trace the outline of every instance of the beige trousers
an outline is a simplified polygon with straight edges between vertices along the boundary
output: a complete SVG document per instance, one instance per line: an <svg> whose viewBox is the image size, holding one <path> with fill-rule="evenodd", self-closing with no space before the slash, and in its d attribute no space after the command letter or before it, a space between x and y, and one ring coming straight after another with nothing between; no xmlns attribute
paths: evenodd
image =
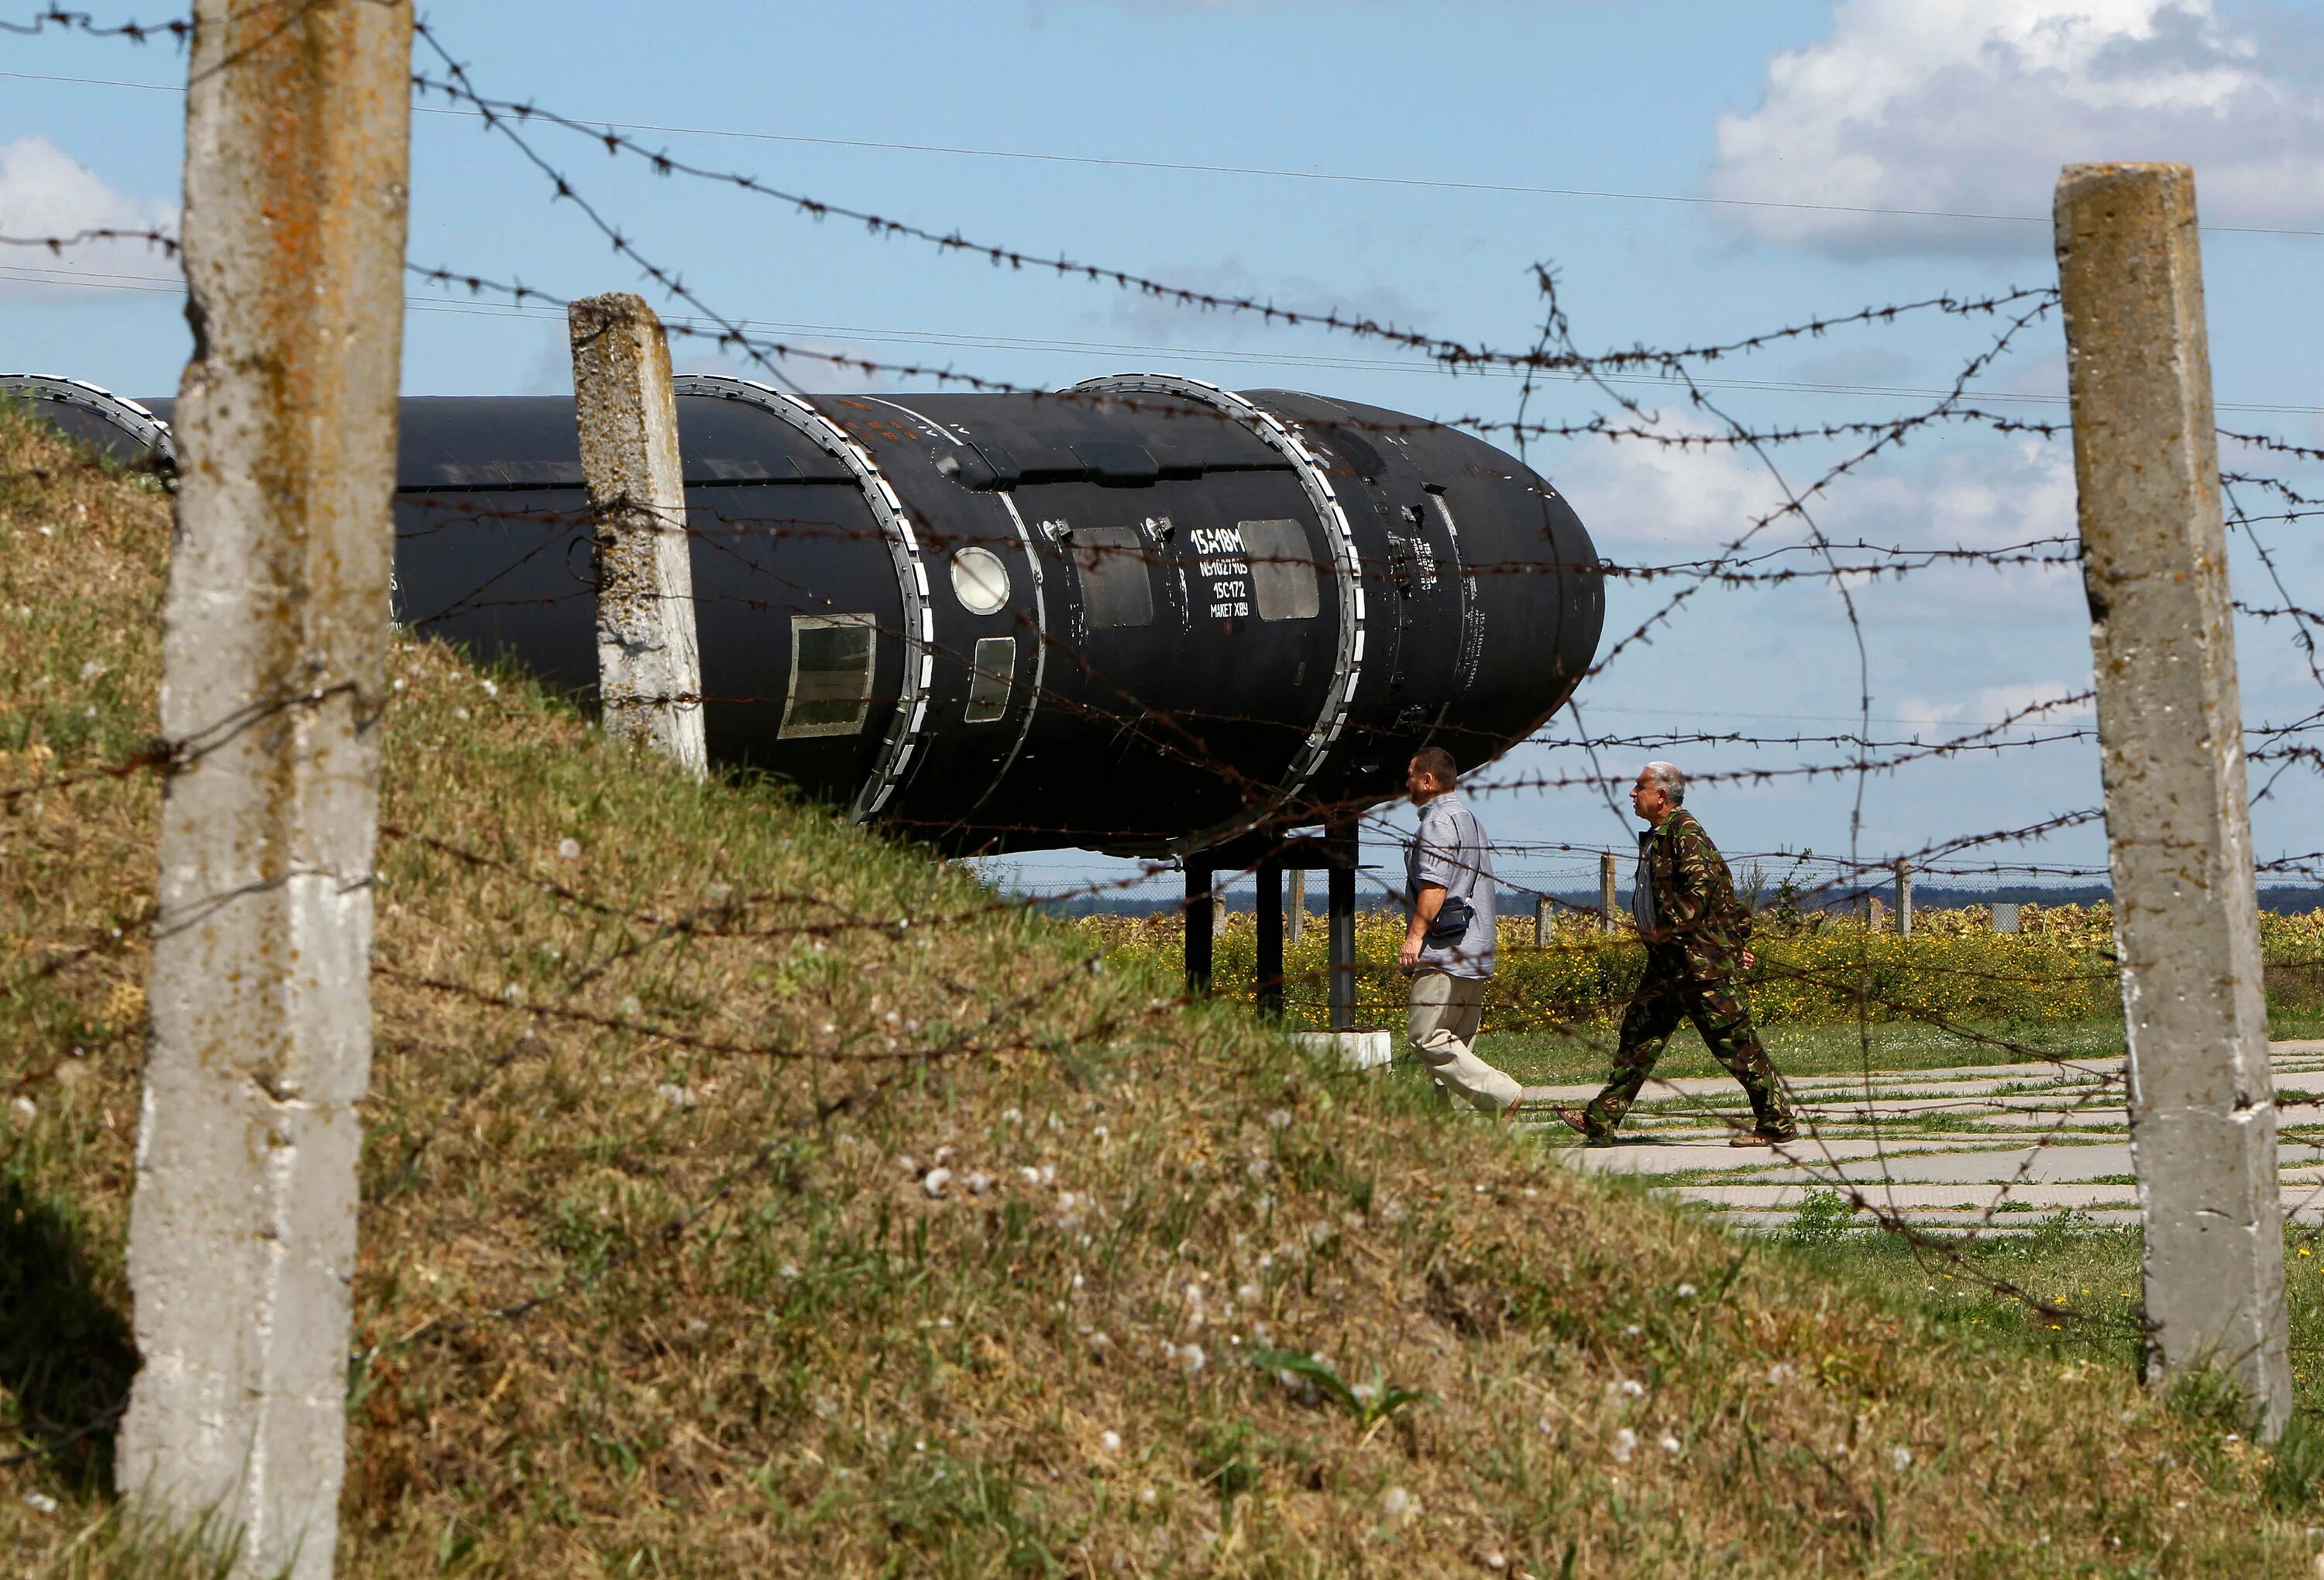
<svg viewBox="0 0 2324 1580"><path fill-rule="evenodd" d="M1439 1084L1480 1110L1497 1114L1519 1103L1523 1090L1517 1080L1478 1058L1471 1048L1480 1027L1486 983L1481 979L1456 978L1440 970L1424 969L1413 974L1409 988L1407 1036L1416 1056L1430 1068Z"/></svg>

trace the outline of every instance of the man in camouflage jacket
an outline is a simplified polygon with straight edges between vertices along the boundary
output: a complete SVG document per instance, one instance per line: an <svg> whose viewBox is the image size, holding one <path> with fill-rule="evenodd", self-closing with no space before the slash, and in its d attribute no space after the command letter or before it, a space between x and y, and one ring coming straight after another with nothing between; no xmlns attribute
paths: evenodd
<svg viewBox="0 0 2324 1580"><path fill-rule="evenodd" d="M1683 808L1685 777L1669 763L1653 763L1643 771L1632 792L1634 810L1649 829L1640 836L1640 859L1633 890L1632 912L1646 950L1646 969L1621 1025L1618 1046L1607 1086L1585 1110L1559 1109L1560 1118L1597 1144L1612 1144L1614 1131L1635 1101L1683 1016L1692 1021L1714 1058L1741 1083L1752 1107L1755 1125L1731 1143L1738 1146L1769 1146L1795 1137L1796 1125L1775 1071L1743 1006L1729 987L1734 972L1750 966L1751 909L1737 896L1726 863L1698 821Z"/></svg>

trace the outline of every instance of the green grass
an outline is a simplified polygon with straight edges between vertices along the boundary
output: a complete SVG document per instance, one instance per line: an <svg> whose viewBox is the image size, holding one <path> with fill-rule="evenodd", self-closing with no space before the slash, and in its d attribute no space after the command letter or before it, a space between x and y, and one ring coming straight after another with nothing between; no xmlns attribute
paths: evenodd
<svg viewBox="0 0 2324 1580"><path fill-rule="evenodd" d="M1777 1070L1787 1076L1817 1076L1863 1071L1986 1068L2049 1059L2093 1060L2121 1059L2126 1050L2121 1020L2108 1019L1963 1023L1958 1029L1899 1020L1858 1025L1777 1024L1759 1028ZM1618 1039L1612 1025L1583 1025L1569 1031L1544 1033L1486 1033L1478 1043L1479 1055L1529 1084L1569 1084L1603 1079ZM1692 1025L1682 1024L1655 1070L1659 1079L1722 1075ZM2273 1040L2324 1039L2324 1019L2272 1012L2269 1034Z"/></svg>
<svg viewBox="0 0 2324 1580"><path fill-rule="evenodd" d="M1907 1022L1876 1023L1860 1030L1856 1026L1781 1024L1762 1028L1761 1035L1779 1072L1788 1077L1829 1075L1863 1070L1900 1070L1981 1067L2025 1062L2036 1058L2096 1059L2122 1056L2125 1045L2118 1019L2054 1023L1972 1024L1959 1032ZM1615 1028L1596 1026L1570 1033L1486 1033L1476 1048L1481 1057L1529 1084L1580 1083L1604 1079L1617 1042ZM1654 1073L1659 1078L1722 1075L1691 1024L1681 1026Z"/></svg>
<svg viewBox="0 0 2324 1580"><path fill-rule="evenodd" d="M1941 1332L2020 1355L2062 1359L2096 1356L2110 1366L2135 1372L2144 1364L2142 1241L2136 1230L2090 1227L2087 1216L2070 1209L2051 1211L2022 1233L1994 1236L1973 1243L1933 1234L1932 1245L1861 1227L1834 1192L1812 1192L1789 1231L1772 1236L1779 1256L1923 1317ZM2285 1261L2297 1410L2324 1419L2324 1243L2312 1229L2288 1230Z"/></svg>
<svg viewBox="0 0 2324 1580"><path fill-rule="evenodd" d="M1907 1312L1929 1333L1972 1352L2135 1375L2144 1365L2143 1292L2136 1232L2090 1228L2082 1215L2057 1211L1970 1245L1936 1235L1924 1244L1873 1230L1850 1229L1848 1207L1831 1192L1816 1192L1804 1203L1790 1231L1773 1236L1772 1256L1854 1291L1868 1304ZM2324 1401L2303 1365L2298 1383L2303 1407L2312 1410ZM2314 1326L2310 1300L2300 1302L2306 1326Z"/></svg>

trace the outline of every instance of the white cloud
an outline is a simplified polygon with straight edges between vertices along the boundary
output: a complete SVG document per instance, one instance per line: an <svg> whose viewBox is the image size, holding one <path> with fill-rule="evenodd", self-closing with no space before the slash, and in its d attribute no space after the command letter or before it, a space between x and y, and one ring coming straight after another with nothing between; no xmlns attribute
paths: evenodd
<svg viewBox="0 0 2324 1580"><path fill-rule="evenodd" d="M1835 537L1863 535L1875 541L1952 544L1995 550L2059 535L2070 537L2077 531L2075 483L2070 449L2063 438L2049 441L2028 436L1955 442L1880 467L1853 485L1843 485L1834 504L1824 511L1826 530Z"/></svg>
<svg viewBox="0 0 2324 1580"><path fill-rule="evenodd" d="M1112 8L1135 13L1172 14L1249 14L1291 10L1317 5L1319 0L1109 0ZM1036 23L1046 22L1051 14L1070 14L1076 9L1074 0L1036 0L1031 11ZM1369 9L1379 9L1390 0L1353 0L1354 4ZM1351 0L1323 0L1324 4L1344 10Z"/></svg>
<svg viewBox="0 0 2324 1580"><path fill-rule="evenodd" d="M172 204L125 194L42 136L28 135L0 145L0 235L14 237L69 237L88 230L176 230L176 210ZM154 289L156 281L174 281L180 273L174 257L143 241L87 242L55 253L44 247L0 246L0 295L51 299L98 290Z"/></svg>
<svg viewBox="0 0 2324 1580"><path fill-rule="evenodd" d="M2047 733L2084 723L2094 717L2094 706L2087 698L2068 702L2091 689L2087 675L2073 684L2052 680L1982 686L1966 697L1941 703L1914 697L1895 704L1895 716L1933 738L1972 731L2012 720L2019 731Z"/></svg>
<svg viewBox="0 0 2324 1580"><path fill-rule="evenodd" d="M1579 514L1600 552L1622 563L1634 565L1714 552L1743 537L1753 520L1781 505L1783 495L1764 466L1729 447L1680 448L1636 440L1615 442L1585 439L1546 471ZM1761 535L1764 548L1798 537L1796 522L1786 532ZM1672 424L1673 434L1695 431Z"/></svg>
<svg viewBox="0 0 2324 1580"><path fill-rule="evenodd" d="M1718 653L1720 684L1816 696L1809 713L1854 704L1857 641L1850 610L1866 642L1878 712L1928 725L1998 718L2014 708L2081 688L2052 683L2087 663L2087 614L2070 547L2075 526L2071 455L2063 442L1993 436L1891 453L1815 500L1815 526L1836 545L1995 550L2065 537L2023 552L2054 563L1937 562L1898 575L1849 575L1846 602L1838 595L1806 523L1793 516L1773 524L1747 547L1746 573L1799 572L1798 579L1711 585L1656 619L1692 583L1686 574L1653 581L1618 579L1608 587L1607 644L1643 630L1650 639L1620 659L1613 695L1626 699L1674 655ZM1738 538L1780 499L1757 460L1725 450L1678 450L1586 442L1546 467L1606 556L1631 567L1707 557ZM1795 487L1811 480L1829 455L1785 452L1781 458ZM1886 556L1840 547L1841 564L1882 565Z"/></svg>
<svg viewBox="0 0 2324 1580"><path fill-rule="evenodd" d="M888 360L880 350L842 341L788 335L782 342L803 354L769 360L800 388L816 394L862 393L886 390L888 375L855 365L861 362ZM770 366L737 350L715 350L715 342L674 334L669 339L675 373L728 376L761 382L774 381ZM562 318L550 322L518 383L524 394L570 396L573 385L570 346Z"/></svg>
<svg viewBox="0 0 2324 1580"><path fill-rule="evenodd" d="M1999 548L2076 530L2071 456L2062 442L1998 437L1898 450L1837 481L1812 502L1814 527L1835 542L1860 539L1878 545ZM1628 565L1712 553L1744 537L1754 522L1781 507L1785 495L1762 461L1731 446L1683 448L1635 440L1588 439L1554 459L1536 456L1582 517L1601 551ZM1777 517L1740 551L1748 556L1811 540L1814 531L1797 513ZM1776 456L1792 488L1812 484L1838 454L1788 450ZM1699 425L1673 419L1663 429L1674 436L1712 432Z"/></svg>
<svg viewBox="0 0 2324 1580"><path fill-rule="evenodd" d="M867 371L861 363L910 363L926 361L913 347L881 349L844 341L782 334L779 341L798 354L767 359L802 389L818 394L857 393L887 390L890 375L876 368ZM773 381L773 373L766 363L741 352L707 350L713 342L696 342L694 351L687 351L683 341L673 340L673 365L678 372L733 376L761 382ZM933 387L933 379L921 381Z"/></svg>
<svg viewBox="0 0 2324 1580"><path fill-rule="evenodd" d="M1772 60L1761 105L1750 114L1721 116L1708 190L1720 198L1873 208L2045 216L2060 166L2080 160L2174 160L2195 165L2205 216L2223 223L2308 226L2324 223L2324 97L2258 27L2230 27L2209 0L1841 0L1831 32L1813 44ZM1727 214L1757 236L1850 254L2047 250L2047 225L1950 220L1796 208L1736 208Z"/></svg>
<svg viewBox="0 0 2324 1580"><path fill-rule="evenodd" d="M1378 282L1351 292L1303 274L1262 275L1239 257L1216 263L1157 266L1154 277L1227 300L1248 299L1313 315L1331 310L1405 330L1421 327L1429 316L1412 298L1393 286ZM1173 299L1130 290L1115 292L1103 316L1084 314L1084 321L1132 334L1141 342L1163 344L1231 343L1267 332L1272 344L1282 344L1283 326L1265 326L1256 315L1183 304ZM1339 348L1348 343L1330 340L1318 329L1315 343Z"/></svg>

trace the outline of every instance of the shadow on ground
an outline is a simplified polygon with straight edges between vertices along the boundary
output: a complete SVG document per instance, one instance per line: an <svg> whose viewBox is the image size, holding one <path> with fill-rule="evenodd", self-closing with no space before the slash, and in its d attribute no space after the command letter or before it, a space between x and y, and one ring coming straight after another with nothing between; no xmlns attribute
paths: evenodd
<svg viewBox="0 0 2324 1580"><path fill-rule="evenodd" d="M0 1388L13 1398L21 1450L0 1460L42 1459L67 1484L96 1490L110 1485L114 1433L137 1363L126 1315L99 1291L70 1217L27 1190L21 1177L0 1173Z"/></svg>

